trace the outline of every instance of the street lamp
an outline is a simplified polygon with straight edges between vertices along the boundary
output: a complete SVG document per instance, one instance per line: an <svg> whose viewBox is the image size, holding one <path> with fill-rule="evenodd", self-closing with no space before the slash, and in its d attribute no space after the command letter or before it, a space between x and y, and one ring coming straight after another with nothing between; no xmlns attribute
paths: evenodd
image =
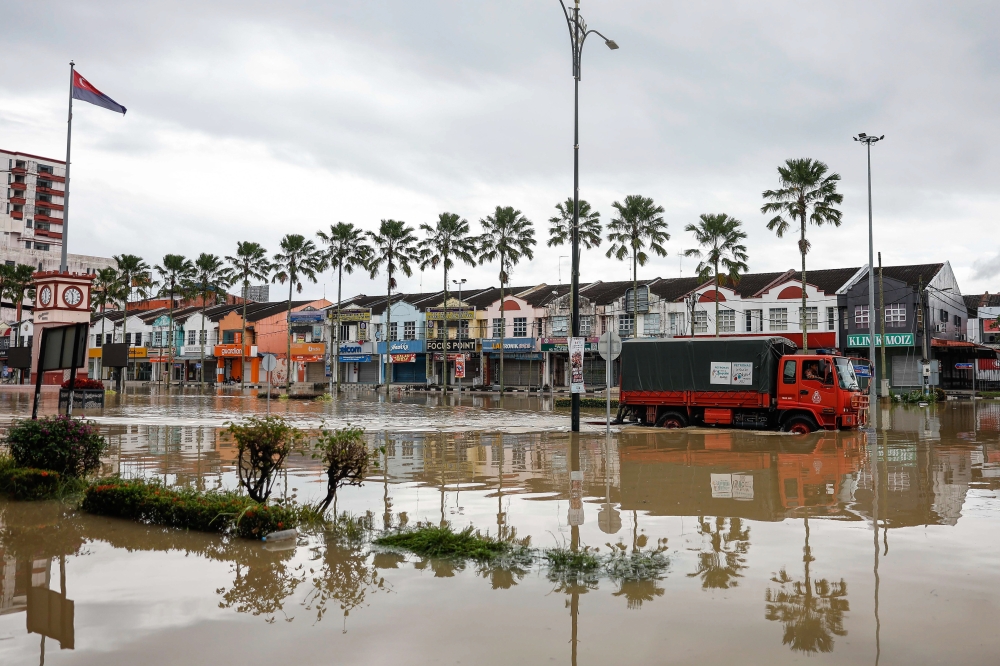
<svg viewBox="0 0 1000 666"><path fill-rule="evenodd" d="M874 418L877 394L876 389L875 338L875 323L874 264L871 181L871 146L884 138L884 136L870 136L863 132L852 138L866 145L868 169L868 202L869 224L869 342L869 353L871 372L869 388L870 400L869 412L870 424L873 429L875 428ZM882 368L884 374L886 369Z"/></svg>
<svg viewBox="0 0 1000 666"><path fill-rule="evenodd" d="M573 195L574 205L571 235L571 337L578 337L580 333L579 290L579 262L580 258L579 241L579 84L581 76L581 62L583 45L590 33L596 34L604 40L609 49L614 50L619 48L616 42L606 37L596 30L588 29L584 20L580 15L580 0L576 0L572 13L568 11L563 0L559 0L566 20L571 42L572 66L572 73L574 80L574 191ZM580 397L578 393L571 393L571 430L577 433L580 429Z"/></svg>
<svg viewBox="0 0 1000 666"><path fill-rule="evenodd" d="M461 342L462 342L462 324L464 320L461 317L461 309L460 312L460 317L458 321L458 327L457 336L459 352L463 354ZM462 287L468 280L467 279L453 279L452 282L458 286L459 292L459 301L462 305ZM446 340L443 351L444 355L444 367L447 368L447 322L445 321ZM460 395L462 391L462 377L458 377L458 391Z"/></svg>

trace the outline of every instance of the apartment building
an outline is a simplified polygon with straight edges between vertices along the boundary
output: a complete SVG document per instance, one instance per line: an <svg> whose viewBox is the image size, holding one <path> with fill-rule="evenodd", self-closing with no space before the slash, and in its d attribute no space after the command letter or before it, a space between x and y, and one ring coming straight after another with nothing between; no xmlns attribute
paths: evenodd
<svg viewBox="0 0 1000 666"><path fill-rule="evenodd" d="M3 248L8 249L23 249L60 254L62 245L65 186L65 162L58 160L20 152L0 149L0 170L5 171L6 182L0 202L0 226L3 232Z"/></svg>

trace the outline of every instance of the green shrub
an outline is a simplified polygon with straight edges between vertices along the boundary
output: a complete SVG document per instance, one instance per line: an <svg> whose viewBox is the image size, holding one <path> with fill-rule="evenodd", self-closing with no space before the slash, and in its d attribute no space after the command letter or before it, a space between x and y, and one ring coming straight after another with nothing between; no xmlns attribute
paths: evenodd
<svg viewBox="0 0 1000 666"><path fill-rule="evenodd" d="M583 408L605 408L607 404L606 399L591 397L581 397L579 405ZM566 408L571 407L571 398L557 398L555 401L555 407L560 408ZM614 409L618 407L618 400L612 398L610 406Z"/></svg>
<svg viewBox="0 0 1000 666"><path fill-rule="evenodd" d="M62 416L40 418L36 420L23 420L14 422L8 432L7 441L16 467L43 469L56 472L69 477L78 477L97 470L100 465L100 457L107 447L107 443L91 423Z"/></svg>
<svg viewBox="0 0 1000 666"><path fill-rule="evenodd" d="M238 469L240 482L246 489L251 498L258 502L266 502L270 494L276 476L283 465L286 457L303 438L302 432L288 424L283 418L275 416L260 417L252 416L240 423L228 422L228 429L238 445Z"/></svg>
<svg viewBox="0 0 1000 666"><path fill-rule="evenodd" d="M376 454L370 452L364 439L364 429L348 427L342 429L330 430L322 430L314 446L312 457L323 461L327 478L327 496L316 509L323 514L328 508L335 496L337 489L346 485L361 486L370 464L378 465Z"/></svg>
<svg viewBox="0 0 1000 666"><path fill-rule="evenodd" d="M515 547L511 543L474 531L472 527L468 527L459 532L453 531L450 525L438 526L422 523L413 528L382 536L374 541L378 545L399 548L426 557L444 557L467 558L481 561L485 561L500 557L510 552Z"/></svg>
<svg viewBox="0 0 1000 666"><path fill-rule="evenodd" d="M261 504L234 492L200 492L188 489L169 488L158 482L135 479L110 478L99 481L86 490L81 508L92 514L132 519L141 523L168 526L249 538L260 538L271 532L296 527L300 521L300 508Z"/></svg>
<svg viewBox="0 0 1000 666"><path fill-rule="evenodd" d="M2 475L0 479L0 487L15 499L20 500L38 500L51 498L57 496L61 489L61 476L58 472L31 468L13 468Z"/></svg>

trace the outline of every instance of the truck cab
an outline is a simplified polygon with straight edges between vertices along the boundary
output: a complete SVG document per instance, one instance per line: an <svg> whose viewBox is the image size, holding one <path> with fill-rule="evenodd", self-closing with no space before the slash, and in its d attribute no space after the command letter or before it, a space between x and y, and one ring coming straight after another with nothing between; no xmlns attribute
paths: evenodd
<svg viewBox="0 0 1000 666"><path fill-rule="evenodd" d="M781 357L776 408L779 412L779 423L784 431L798 433L804 433L819 429L856 428L866 421L867 399L861 392L851 361L843 356L820 354L798 354Z"/></svg>

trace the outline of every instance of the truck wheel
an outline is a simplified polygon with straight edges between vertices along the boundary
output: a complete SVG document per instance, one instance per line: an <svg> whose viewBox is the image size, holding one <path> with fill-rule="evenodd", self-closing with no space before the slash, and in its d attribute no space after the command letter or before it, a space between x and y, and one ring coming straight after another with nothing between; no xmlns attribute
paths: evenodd
<svg viewBox="0 0 1000 666"><path fill-rule="evenodd" d="M799 435L809 434L815 430L812 423L809 419L802 417L795 417L786 422L783 427L783 431Z"/></svg>
<svg viewBox="0 0 1000 666"><path fill-rule="evenodd" d="M687 424L685 417L681 414L677 412L667 412L658 419L656 426L671 429L684 428Z"/></svg>

